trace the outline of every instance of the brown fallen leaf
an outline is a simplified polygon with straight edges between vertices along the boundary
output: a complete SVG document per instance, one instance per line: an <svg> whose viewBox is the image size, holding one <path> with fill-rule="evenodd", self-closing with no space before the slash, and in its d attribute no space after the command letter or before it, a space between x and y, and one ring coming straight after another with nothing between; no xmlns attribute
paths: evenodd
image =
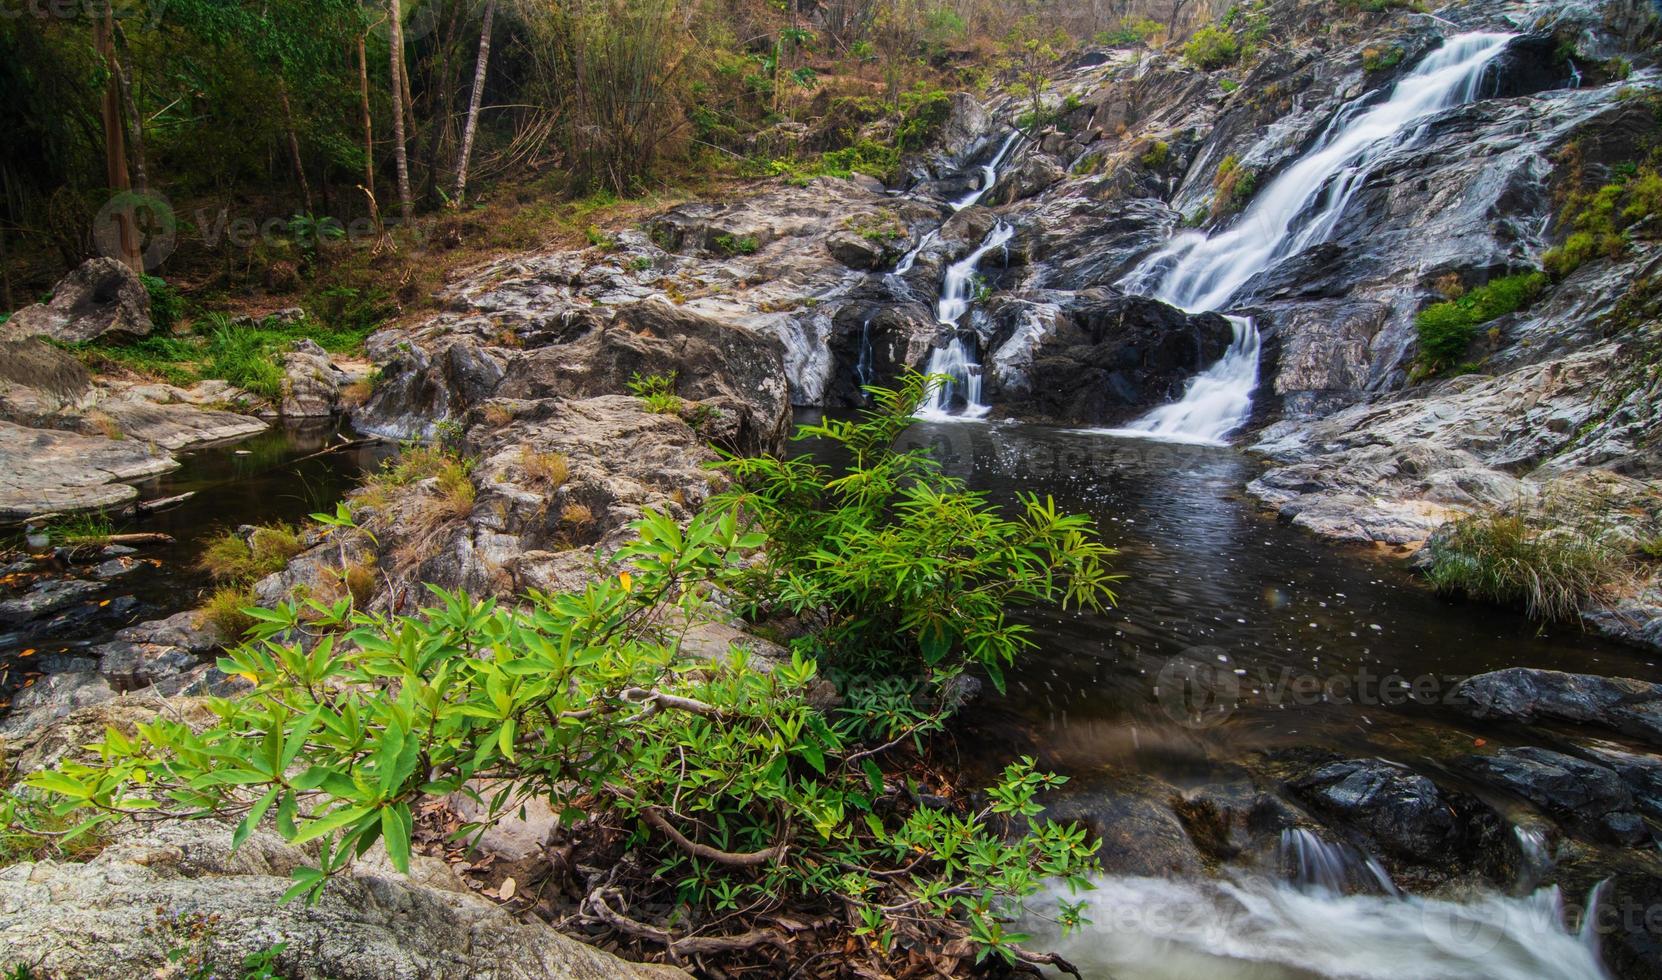
<svg viewBox="0 0 1662 980"><path fill-rule="evenodd" d="M503 880L499 889L498 896L503 902L512 899L516 891L516 883L514 878L510 877Z"/></svg>

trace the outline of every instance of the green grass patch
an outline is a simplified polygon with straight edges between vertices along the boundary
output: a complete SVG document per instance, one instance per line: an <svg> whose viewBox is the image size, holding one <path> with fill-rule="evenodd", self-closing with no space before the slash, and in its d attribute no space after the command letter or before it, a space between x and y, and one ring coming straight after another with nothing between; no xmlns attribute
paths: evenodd
<svg viewBox="0 0 1662 980"><path fill-rule="evenodd" d="M1208 72L1233 63L1240 57L1240 44L1232 32L1224 28L1208 26L1197 30L1183 46L1183 56L1192 66Z"/></svg>
<svg viewBox="0 0 1662 980"><path fill-rule="evenodd" d="M1460 361L1482 324L1527 307L1538 297L1549 281L1545 273L1529 272L1505 277L1476 288L1458 298L1434 304L1421 311L1414 320L1419 341L1419 359L1424 369L1432 373L1447 369Z"/></svg>
<svg viewBox="0 0 1662 980"><path fill-rule="evenodd" d="M1609 544L1600 529L1529 513L1520 508L1462 518L1431 541L1428 579L1437 590L1522 607L1530 617L1543 620L1573 620L1592 603L1604 597L1626 568L1622 550Z"/></svg>

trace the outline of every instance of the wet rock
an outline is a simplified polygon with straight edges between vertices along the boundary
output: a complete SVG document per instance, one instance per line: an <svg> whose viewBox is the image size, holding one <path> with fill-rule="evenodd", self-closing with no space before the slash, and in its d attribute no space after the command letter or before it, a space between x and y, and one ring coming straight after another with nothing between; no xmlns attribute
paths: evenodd
<svg viewBox="0 0 1662 980"><path fill-rule="evenodd" d="M1662 746L1662 686L1638 680L1525 668L1513 668L1477 675L1461 683L1456 693L1465 710L1475 717L1531 724L1538 721L1561 722L1599 727L1645 741L1650 745Z"/></svg>
<svg viewBox="0 0 1662 980"><path fill-rule="evenodd" d="M24 594L0 602L0 622L18 623L40 618L67 608L100 592L104 587L103 583L68 579L38 579Z"/></svg>
<svg viewBox="0 0 1662 980"><path fill-rule="evenodd" d="M0 870L0 948L52 976L147 976L170 969L170 936L154 928L158 907L170 915L217 917L195 947L218 963L241 965L245 957L282 941L288 947L274 965L283 975L361 980L408 976L443 978L491 977L572 980L685 977L678 969L634 965L562 935L538 919L520 920L506 910L459 888L443 863L417 856L409 878L366 862L333 882L316 905L278 901L290 884L289 871L313 860L268 831L257 830L233 853L229 825L175 821L128 834L86 863L21 863Z"/></svg>
<svg viewBox="0 0 1662 980"><path fill-rule="evenodd" d="M39 336L66 343L77 343L114 335L112 339L147 336L152 330L149 295L137 274L115 259L101 257L87 260L57 283L50 301L29 306L17 312L5 325L6 334L16 337Z"/></svg>
<svg viewBox="0 0 1662 980"><path fill-rule="evenodd" d="M177 461L157 448L134 440L112 440L50 430L30 429L0 420L0 518L24 518L38 514L117 507L137 499L137 489L118 481L138 480L168 472L178 466Z"/></svg>
<svg viewBox="0 0 1662 980"><path fill-rule="evenodd" d="M850 232L835 234L826 241L826 247L837 261L852 269L869 271L877 269L886 263L888 256L887 251L881 243Z"/></svg>
<svg viewBox="0 0 1662 980"><path fill-rule="evenodd" d="M0 737L11 739L39 728L80 708L101 703L115 697L117 693L103 677L92 671L45 674L32 685L20 691L13 700L8 714L0 720Z"/></svg>
<svg viewBox="0 0 1662 980"><path fill-rule="evenodd" d="M1173 788L1156 780L1133 776L1115 777L1101 784L1088 786L1070 784L1070 793L1064 797L1052 794L1044 814L1047 819L1082 822L1099 840L1097 855L1107 873L1159 877L1198 875L1204 870L1205 861L1169 802L1179 796Z"/></svg>
<svg viewBox="0 0 1662 980"><path fill-rule="evenodd" d="M1541 747L1503 748L1492 754L1467 757L1461 766L1482 779L1530 801L1570 829L1597 840L1631 846L1647 843L1652 836L1636 810L1632 796L1616 773L1603 766Z"/></svg>
<svg viewBox="0 0 1662 980"><path fill-rule="evenodd" d="M1619 776L1631 794L1639 810L1654 819L1662 820L1662 757L1655 754L1636 752L1608 743L1598 742L1579 743L1575 748L1595 762L1608 768Z"/></svg>
<svg viewBox="0 0 1662 980"><path fill-rule="evenodd" d="M1324 765L1290 783L1291 790L1316 810L1354 830L1397 857L1428 864L1446 862L1458 853L1464 858L1469 834L1454 804L1431 779L1382 758L1345 760Z"/></svg>

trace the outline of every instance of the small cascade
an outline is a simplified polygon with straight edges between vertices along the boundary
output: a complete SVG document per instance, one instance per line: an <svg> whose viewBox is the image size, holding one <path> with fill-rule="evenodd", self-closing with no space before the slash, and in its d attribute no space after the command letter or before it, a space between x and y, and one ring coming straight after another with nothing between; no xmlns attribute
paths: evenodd
<svg viewBox="0 0 1662 980"><path fill-rule="evenodd" d="M872 316L868 315L862 322L860 347L855 369L857 378L862 388L874 384L874 353L870 334Z"/></svg>
<svg viewBox="0 0 1662 980"><path fill-rule="evenodd" d="M1319 888L1304 889L1266 878L1239 876L1221 882L1152 877L1102 876L1088 895L1090 923L1064 937L1055 923L1036 916L1020 923L1021 930L1034 935L1033 947L1056 950L1089 977L1135 977L1141 980L1286 980L1315 977L1341 977L1362 980L1607 980L1607 973L1580 937L1564 926L1562 901L1556 887L1519 897L1477 893L1463 901L1371 894L1338 894ZM1080 898L1058 883L1049 893L1071 900Z"/></svg>
<svg viewBox="0 0 1662 980"><path fill-rule="evenodd" d="M1345 845L1326 841L1313 832L1303 828L1291 828L1283 831L1280 846L1281 861L1294 885L1304 890L1319 889L1337 895L1360 893L1371 893L1396 896L1401 895L1388 873L1376 858Z"/></svg>
<svg viewBox="0 0 1662 980"><path fill-rule="evenodd" d="M1567 65L1571 75L1571 81L1570 88L1576 90L1580 90L1583 79L1582 74L1572 59L1566 59Z"/></svg>
<svg viewBox="0 0 1662 980"><path fill-rule="evenodd" d="M982 178L979 187L951 205L954 211L960 211L976 204L996 185L999 175L999 168L1010 151L1019 139L1020 130L1011 133L991 160L982 167Z"/></svg>
<svg viewBox="0 0 1662 980"><path fill-rule="evenodd" d="M1609 886L1609 879L1605 878L1594 884L1589 891L1582 920L1579 927L1578 936L1583 946L1597 959L1600 951L1599 914L1600 904Z"/></svg>
<svg viewBox="0 0 1662 980"><path fill-rule="evenodd" d="M1425 122L1444 109L1476 99L1489 64L1514 35L1478 32L1454 36L1401 79L1386 100L1370 105L1365 97L1342 107L1315 145L1262 189L1230 228L1211 234L1183 232L1122 279L1121 287L1130 293L1150 296L1191 312L1224 309L1246 282L1282 260L1330 238L1352 199L1376 164L1391 152L1414 140ZM1191 383L1179 403L1160 407L1113 434L1200 444L1218 444L1247 421L1256 384L1260 342L1255 324L1244 318L1235 318L1234 342L1221 360Z"/></svg>
<svg viewBox="0 0 1662 980"><path fill-rule="evenodd" d="M935 349L926 368L926 373L948 375L953 381L933 390L928 401L920 410L920 416L933 419L984 417L991 408L982 401L982 368L961 336L955 332L946 346ZM1014 228L1001 221L995 224L981 244L973 251L947 269L937 307L937 319L941 324L953 328L969 309L973 296L973 282L977 267L986 255L1005 246L1014 234ZM964 410L955 417L951 411L956 396L962 396Z"/></svg>
<svg viewBox="0 0 1662 980"><path fill-rule="evenodd" d="M1518 891L1526 892L1537 886L1554 865L1554 860L1548 848L1547 838L1543 832L1537 829L1515 825L1513 829L1520 855Z"/></svg>
<svg viewBox="0 0 1662 980"><path fill-rule="evenodd" d="M954 336L947 345L933 351L925 371L928 375L947 375L952 381L933 388L926 403L918 410L919 417L937 421L952 419L976 419L984 417L991 409L982 400L982 368L960 336ZM955 415L952 410L956 399L960 394L963 402L962 412Z"/></svg>
<svg viewBox="0 0 1662 980"><path fill-rule="evenodd" d="M1227 436L1247 420L1259 378L1260 335L1252 320L1247 317L1229 316L1233 329L1232 343L1222 358L1190 381L1181 400L1157 408L1124 427L1098 430L1106 434L1201 445L1227 445Z"/></svg>
<svg viewBox="0 0 1662 980"><path fill-rule="evenodd" d="M1013 235L1015 229L1001 221L996 223L981 244L971 253L949 267L944 276L941 295L937 305L937 320L943 324L954 325L968 311L973 295L973 281L978 265L987 254L1006 245Z"/></svg>

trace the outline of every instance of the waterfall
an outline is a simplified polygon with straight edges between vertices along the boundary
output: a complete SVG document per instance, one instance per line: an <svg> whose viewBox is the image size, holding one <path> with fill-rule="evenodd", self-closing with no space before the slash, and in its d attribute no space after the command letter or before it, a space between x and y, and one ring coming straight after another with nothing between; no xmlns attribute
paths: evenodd
<svg viewBox="0 0 1662 980"><path fill-rule="evenodd" d="M951 205L953 211L960 211L976 204L995 186L999 175L998 170L1007 155L1019 138L1020 130L1012 132L991 160L982 166L982 178L979 187Z"/></svg>
<svg viewBox="0 0 1662 980"><path fill-rule="evenodd" d="M994 225L980 245L965 257L949 266L943 279L941 295L937 305L937 318L940 323L955 330L946 347L934 349L925 373L951 376L952 382L933 388L919 415L936 420L953 417L951 410L955 394L962 393L965 405L961 418L981 418L991 409L982 400L982 368L956 330L957 322L969 309L973 295L973 280L980 261L989 253L1004 246L1014 234L1014 228L1001 221Z"/></svg>
<svg viewBox="0 0 1662 980"><path fill-rule="evenodd" d="M1353 197L1375 165L1390 152L1415 138L1420 125L1441 110L1476 99L1485 68L1514 35L1494 33L1471 33L1453 37L1398 82L1388 99L1369 108L1355 101L1340 111L1316 145L1266 186L1231 227L1210 236L1197 232L1183 233L1132 272L1125 282L1128 291L1143 292L1188 311L1222 309L1245 282L1284 258L1327 240Z"/></svg>
<svg viewBox="0 0 1662 980"><path fill-rule="evenodd" d="M968 309L973 295L973 279L980 261L990 252L1003 246L1013 237L1013 227L1001 221L996 223L981 244L971 253L949 267L943 280L941 296L937 305L937 320L943 324L954 326Z"/></svg>
<svg viewBox="0 0 1662 980"><path fill-rule="evenodd" d="M1422 125L1441 110L1476 99L1488 65L1514 35L1478 32L1453 36L1398 82L1386 100L1370 106L1366 96L1344 106L1313 147L1269 183L1230 227L1210 235L1193 231L1179 234L1125 277L1120 287L1133 294L1148 295L1191 312L1224 308L1246 282L1283 259L1329 239L1355 194L1380 160L1417 136ZM1162 407L1112 433L1184 442L1217 444L1247 420L1258 379L1257 364L1260 345L1257 328L1248 318L1236 318L1233 342L1221 361L1192 381L1180 402Z"/></svg>

